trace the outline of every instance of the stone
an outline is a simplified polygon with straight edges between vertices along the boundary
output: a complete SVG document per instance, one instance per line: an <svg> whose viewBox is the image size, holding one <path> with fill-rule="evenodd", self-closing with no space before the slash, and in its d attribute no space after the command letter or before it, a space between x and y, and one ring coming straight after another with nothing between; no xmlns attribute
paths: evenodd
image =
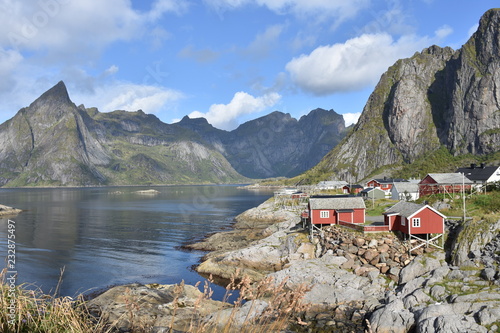
<svg viewBox="0 0 500 333"><path fill-rule="evenodd" d="M434 285L430 290L430 295L435 299L440 299L444 296L446 295L446 289L444 286L438 285Z"/></svg>
<svg viewBox="0 0 500 333"><path fill-rule="evenodd" d="M481 277L486 280L488 281L492 281L496 279L495 278L496 273L495 269L491 268L492 267L487 267L481 271Z"/></svg>
<svg viewBox="0 0 500 333"><path fill-rule="evenodd" d="M390 248L391 247L387 244L383 244L379 246L377 247L379 248L377 248L379 252L388 252Z"/></svg>
<svg viewBox="0 0 500 333"><path fill-rule="evenodd" d="M378 246L378 241L375 239L373 239L369 242L368 247L370 248L374 248Z"/></svg>
<svg viewBox="0 0 500 333"><path fill-rule="evenodd" d="M411 312L404 308L404 303L400 300L396 300L383 307L374 311L370 316L369 321L372 329L374 333L383 333L387 332L396 333L405 333L409 332L415 321L414 315Z"/></svg>
<svg viewBox="0 0 500 333"><path fill-rule="evenodd" d="M402 269L399 278L399 283L403 284L415 278L433 270L441 266L441 263L436 259L428 257L417 257L410 263Z"/></svg>
<svg viewBox="0 0 500 333"><path fill-rule="evenodd" d="M360 247L364 245L366 241L365 240L364 238L355 238L353 242L353 244L357 246L358 247Z"/></svg>
<svg viewBox="0 0 500 333"><path fill-rule="evenodd" d="M378 252L375 250L368 250L364 253L363 258L364 258L369 261L376 257L377 255L378 257Z"/></svg>

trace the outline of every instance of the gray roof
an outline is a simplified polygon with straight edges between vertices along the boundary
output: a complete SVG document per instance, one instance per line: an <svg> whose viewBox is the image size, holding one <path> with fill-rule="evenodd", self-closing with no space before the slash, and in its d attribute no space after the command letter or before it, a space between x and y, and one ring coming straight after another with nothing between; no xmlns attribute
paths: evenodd
<svg viewBox="0 0 500 333"><path fill-rule="evenodd" d="M457 173L465 173L466 177L474 181L480 181L484 182L488 180L497 170L500 170L500 166L482 166L474 167L470 166L472 167L460 168L457 171Z"/></svg>
<svg viewBox="0 0 500 333"><path fill-rule="evenodd" d="M317 198L310 198L309 202L311 209L333 209L337 210L342 209L355 209L366 208L364 201L361 197L329 197L321 198L315 197Z"/></svg>
<svg viewBox="0 0 500 333"><path fill-rule="evenodd" d="M412 215L416 212L424 207L425 207L425 205L408 202L404 201L401 201L386 210L385 214L398 214L407 218Z"/></svg>
<svg viewBox="0 0 500 333"><path fill-rule="evenodd" d="M398 183L394 183L393 189L394 188L400 193L404 193L405 191L408 193L415 193L419 192L419 186L417 183L405 182L396 182Z"/></svg>
<svg viewBox="0 0 500 333"><path fill-rule="evenodd" d="M459 173L431 173L426 176L427 177L428 176L435 180L437 184L462 184L463 181L466 184L474 184L471 180Z"/></svg>

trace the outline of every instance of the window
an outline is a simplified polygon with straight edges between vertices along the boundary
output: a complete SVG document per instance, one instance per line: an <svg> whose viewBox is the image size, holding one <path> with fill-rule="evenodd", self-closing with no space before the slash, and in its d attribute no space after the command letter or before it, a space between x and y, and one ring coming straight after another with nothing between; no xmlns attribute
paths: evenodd
<svg viewBox="0 0 500 333"><path fill-rule="evenodd" d="M405 217L401 217L401 226L405 226L405 224L406 218Z"/></svg>
<svg viewBox="0 0 500 333"><path fill-rule="evenodd" d="M420 227L420 218L413 218L412 221L412 226L415 227Z"/></svg>
<svg viewBox="0 0 500 333"><path fill-rule="evenodd" d="M320 218L329 218L329 211L321 211L320 214Z"/></svg>

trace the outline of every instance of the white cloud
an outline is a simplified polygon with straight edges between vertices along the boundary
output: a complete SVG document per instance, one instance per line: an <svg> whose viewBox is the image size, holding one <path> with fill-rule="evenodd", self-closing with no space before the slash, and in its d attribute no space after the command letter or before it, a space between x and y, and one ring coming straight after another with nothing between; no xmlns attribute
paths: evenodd
<svg viewBox="0 0 500 333"><path fill-rule="evenodd" d="M229 130L234 129L238 124L238 117L247 114L257 113L273 106L282 98L278 93L269 93L259 97L255 97L245 92L237 92L229 104L215 104L210 107L208 112L204 113L197 111L192 112L189 116L191 118L196 118L203 117L207 119L209 123L218 128Z"/></svg>
<svg viewBox="0 0 500 333"><path fill-rule="evenodd" d="M292 60L285 66L295 84L305 91L318 95L327 95L340 92L355 91L376 83L383 72L397 60L403 58L408 57L437 41L448 33L448 29L444 28L436 32L436 36L432 38L426 37L417 37L413 35L403 36L396 41L387 33L373 34L365 34L348 40L344 43L318 47L309 54L300 56Z"/></svg>
<svg viewBox="0 0 500 333"><path fill-rule="evenodd" d="M435 32L437 40L438 39L443 39L453 33L453 29L449 26L447 25L445 25L441 27Z"/></svg>
<svg viewBox="0 0 500 333"><path fill-rule="evenodd" d="M361 114L361 112L356 112L358 113L346 113L342 114L344 118L345 124L346 127L352 125L352 124L356 124Z"/></svg>
<svg viewBox="0 0 500 333"><path fill-rule="evenodd" d="M469 28L468 32L468 36L467 37L469 38L477 31L479 27L479 23L476 23L476 24Z"/></svg>
<svg viewBox="0 0 500 333"><path fill-rule="evenodd" d="M290 13L300 17L314 17L318 22L329 18L333 18L342 21L346 19L354 17L358 12L370 4L370 0L353 0L349 1L341 0L204 0L205 3L219 11L229 10L248 5L256 5L266 7L270 10L279 14L285 14Z"/></svg>
<svg viewBox="0 0 500 333"><path fill-rule="evenodd" d="M128 40L142 36L146 33L148 25L158 19L167 12L182 13L187 7L187 1L158 0L153 3L150 10L143 13L132 8L132 3L128 0L89 1L85 0L42 0L31 3L7 0L3 0L0 9L0 47L22 51L43 51L47 53L46 58L56 63L97 55L105 47L110 43L121 40ZM164 34L160 37L165 38Z"/></svg>
<svg viewBox="0 0 500 333"><path fill-rule="evenodd" d="M140 109L147 113L158 113L164 109L169 107L185 97L181 92L175 90L162 88L149 85L142 85L124 82L115 81L96 88L95 94L83 95L78 96L79 99L85 100L86 105L98 107L100 111L107 112L117 110L135 111Z"/></svg>
<svg viewBox="0 0 500 333"><path fill-rule="evenodd" d="M278 47L278 40L284 29L284 25L272 25L266 29L266 31L261 34L257 35L253 42L249 45L245 51L245 53L256 59L264 58L268 56L274 48Z"/></svg>

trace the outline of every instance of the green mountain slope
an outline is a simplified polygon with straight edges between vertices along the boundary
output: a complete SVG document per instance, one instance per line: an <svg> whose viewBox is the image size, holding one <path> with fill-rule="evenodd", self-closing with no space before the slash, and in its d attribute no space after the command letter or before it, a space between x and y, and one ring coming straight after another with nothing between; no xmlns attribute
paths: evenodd
<svg viewBox="0 0 500 333"><path fill-rule="evenodd" d="M500 44L500 9L491 9L481 18L478 30L462 48L455 51L450 48L430 47L410 58L399 60L384 73L364 108L361 117L352 131L312 169L290 182L308 183L332 177L354 182L377 173L398 174L417 176L423 172L435 171L439 168L455 168L463 162L474 158L483 161L497 161L500 148ZM427 163L429 159L440 160L440 165ZM411 173L412 165L419 166Z"/></svg>

